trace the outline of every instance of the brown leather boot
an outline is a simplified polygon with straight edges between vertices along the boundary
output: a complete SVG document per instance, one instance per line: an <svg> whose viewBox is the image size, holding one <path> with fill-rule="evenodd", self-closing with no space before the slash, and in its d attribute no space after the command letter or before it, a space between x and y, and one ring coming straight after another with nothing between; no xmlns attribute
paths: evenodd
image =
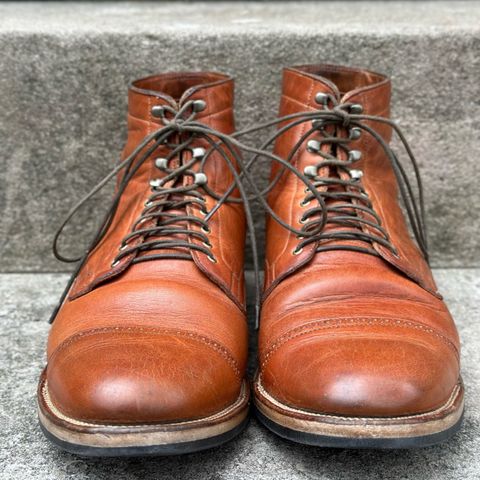
<svg viewBox="0 0 480 480"><path fill-rule="evenodd" d="M459 371L459 341L455 325L437 289L427 262L422 200L417 207L403 169L388 145L393 131L400 133L389 117L391 84L387 77L368 71L324 65L285 69L280 110L281 121L274 152L297 168L297 175L274 164L269 203L275 215L267 220L265 288L259 339L259 372L255 382L255 399L260 418L266 426L279 435L301 443L337 447L401 448L428 445L444 440L459 429L463 410L463 389ZM396 197L400 189L417 243L411 240ZM416 164L406 145L408 156Z"/></svg>
<svg viewBox="0 0 480 480"><path fill-rule="evenodd" d="M170 73L134 81L129 90L128 139L121 164L109 176L117 175L117 188L111 209L66 293L54 320L48 343L48 364L41 377L38 393L40 422L47 436L66 450L85 455L131 455L184 453L208 448L225 442L240 432L247 419L249 391L245 378L247 355L247 332L243 271L245 227L245 214L237 188L226 202L222 195L238 178L235 166L238 153L222 143L234 129L233 102L233 79L218 73Z"/></svg>

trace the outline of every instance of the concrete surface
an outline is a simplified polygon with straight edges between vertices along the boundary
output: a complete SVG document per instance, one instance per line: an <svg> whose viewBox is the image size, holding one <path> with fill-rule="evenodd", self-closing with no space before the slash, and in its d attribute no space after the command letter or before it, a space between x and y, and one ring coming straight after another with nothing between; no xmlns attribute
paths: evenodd
<svg viewBox="0 0 480 480"><path fill-rule="evenodd" d="M0 399L0 479L79 480L121 479L208 480L228 479L243 480L292 480L303 479L340 480L403 479L441 480L452 479L472 480L480 478L480 402L480 331L478 327L480 319L480 269L444 269L435 271L435 275L457 322L463 342L463 374L466 385L466 416L463 430L447 444L414 451L369 451L322 449L297 445L277 438L258 425L255 419L239 438L216 450L180 457L163 458L91 460L78 458L60 451L48 443L38 428L35 407L35 392L37 379L44 364L44 350L48 329L47 319L67 279L66 274L0 274Z"/></svg>
<svg viewBox="0 0 480 480"><path fill-rule="evenodd" d="M78 4L67 2L34 4L0 3L0 265L0 271L60 271L69 268L53 259L50 246L53 232L68 209L107 173L118 157L125 135L126 87L130 79L166 70L213 69L228 72L237 77L237 107L240 126L276 116L281 66L293 64L331 62L362 66L390 74L394 82L394 116L399 120L421 164L425 182L433 265L440 266L480 266L480 249L476 246L479 226L480 172L478 165L480 110L480 2L437 2L291 2L175 4L164 3ZM65 244L66 251L81 250L93 233L95 215L107 202L111 192L105 191L88 211L82 213ZM269 168L264 163L255 167L260 182L264 182ZM262 245L263 212L256 208L259 241Z"/></svg>

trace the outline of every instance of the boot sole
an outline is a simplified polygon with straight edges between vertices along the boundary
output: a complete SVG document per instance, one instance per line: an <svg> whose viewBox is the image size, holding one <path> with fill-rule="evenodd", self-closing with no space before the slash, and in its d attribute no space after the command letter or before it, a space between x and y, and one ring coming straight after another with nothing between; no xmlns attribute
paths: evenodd
<svg viewBox="0 0 480 480"><path fill-rule="evenodd" d="M404 449L431 446L445 441L459 431L463 420L464 402L464 388L460 380L446 404L434 411L416 415L393 417L347 417L319 414L293 408L280 402L269 395L257 379L255 386L255 408L257 416L262 424L279 436L298 443L323 447L365 449Z"/></svg>
<svg viewBox="0 0 480 480"><path fill-rule="evenodd" d="M49 396L47 383L43 374L38 391L38 413L41 430L50 441L65 451L79 455L92 457L145 456L151 455L160 456L184 454L201 451L218 446L232 439L242 432L248 422L249 400L249 386L244 380L239 398L231 406L216 414L200 419L188 421L164 424L126 425L113 425L93 424L67 417L54 406Z"/></svg>

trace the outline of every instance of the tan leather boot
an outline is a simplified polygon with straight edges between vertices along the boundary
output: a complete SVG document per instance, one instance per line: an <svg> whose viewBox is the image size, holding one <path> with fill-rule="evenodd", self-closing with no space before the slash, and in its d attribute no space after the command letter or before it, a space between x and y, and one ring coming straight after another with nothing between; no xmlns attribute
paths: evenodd
<svg viewBox="0 0 480 480"><path fill-rule="evenodd" d="M121 164L109 176L117 175L117 187L112 207L73 280L54 319L48 342L48 364L41 377L38 393L40 422L47 436L66 450L85 455L132 455L184 453L208 448L227 441L241 431L247 419L249 392L244 376L247 358L247 326L245 313L243 265L244 256L245 214L236 189L231 196L232 201L222 201L222 195L235 180L236 154L219 141L234 130L233 99L233 79L218 73L170 73L134 81L129 90L128 139Z"/></svg>
<svg viewBox="0 0 480 480"><path fill-rule="evenodd" d="M459 371L459 340L453 320L437 289L426 260L426 246L422 210L413 200L402 167L388 145L395 127L389 120L391 83L387 77L368 71L324 65L285 69L280 110L281 122L274 153L287 160L302 174L302 179L274 163L272 170L273 187L268 201L277 218L268 217L266 247L265 288L259 339L259 371L255 383L255 399L260 418L267 427L281 436L303 443L326 446L391 448L429 445L447 438L459 428L463 410L463 389ZM397 198L399 186L417 243L411 240Z"/></svg>

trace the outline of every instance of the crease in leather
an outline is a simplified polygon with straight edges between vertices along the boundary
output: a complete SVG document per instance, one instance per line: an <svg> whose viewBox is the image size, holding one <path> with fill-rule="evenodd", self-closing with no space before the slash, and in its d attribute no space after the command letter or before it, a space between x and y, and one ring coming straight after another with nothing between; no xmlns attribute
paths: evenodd
<svg viewBox="0 0 480 480"><path fill-rule="evenodd" d="M459 356L459 352L455 345L445 336L432 328L411 320L395 318L375 318L363 317L361 318L355 317L353 318L333 318L310 322L288 331L279 337L270 342L269 347L265 347L260 368L264 368L272 354L289 341L304 335L331 329L354 327L368 327L374 325L412 329L417 331L419 330L439 339L453 350L458 362ZM411 342L412 338L405 338L405 341ZM327 334L324 338L328 338Z"/></svg>
<svg viewBox="0 0 480 480"><path fill-rule="evenodd" d="M242 380L242 375L238 364L230 351L225 347L219 343L203 335L198 334L192 331L154 327L122 326L123 327L109 327L95 328L79 332L66 339L61 343L57 347L52 353L49 360L51 362L64 350L69 346L82 339L96 335L113 334L127 335L133 333L152 335L161 335L182 336L198 342L208 347L223 357L227 362L238 379Z"/></svg>

